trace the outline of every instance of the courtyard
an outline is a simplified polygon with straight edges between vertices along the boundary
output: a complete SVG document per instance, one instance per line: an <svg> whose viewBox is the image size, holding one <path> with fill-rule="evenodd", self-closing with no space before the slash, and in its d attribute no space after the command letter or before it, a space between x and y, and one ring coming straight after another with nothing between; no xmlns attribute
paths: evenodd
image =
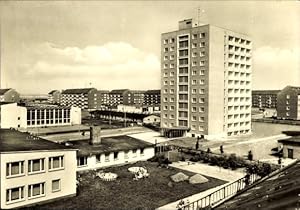
<svg viewBox="0 0 300 210"><path fill-rule="evenodd" d="M187 181L177 182L172 182L170 176L182 172L190 177L196 173L175 168L160 168L156 162L146 162L139 162L134 164L106 169L104 171L115 173L119 176L116 181L106 182L101 180L97 177L94 177L95 172L93 171L88 172L81 175L81 180L79 190L79 195L75 197L60 200L38 206L30 207L30 209L112 209L154 209L159 207L186 197L226 183L225 181L206 176L205 177L210 181L200 184L191 184ZM137 180L133 180L133 176L127 169L134 166L141 166L146 168L149 174L148 178Z"/></svg>

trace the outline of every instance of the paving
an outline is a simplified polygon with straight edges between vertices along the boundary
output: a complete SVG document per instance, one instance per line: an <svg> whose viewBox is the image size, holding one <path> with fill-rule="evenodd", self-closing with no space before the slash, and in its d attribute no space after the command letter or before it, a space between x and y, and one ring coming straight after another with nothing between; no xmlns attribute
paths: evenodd
<svg viewBox="0 0 300 210"><path fill-rule="evenodd" d="M149 132L138 133L129 135L131 137L139 139L153 144L158 143L166 142L170 140L170 138L166 138L159 135L161 134L158 132L153 131L149 131Z"/></svg>

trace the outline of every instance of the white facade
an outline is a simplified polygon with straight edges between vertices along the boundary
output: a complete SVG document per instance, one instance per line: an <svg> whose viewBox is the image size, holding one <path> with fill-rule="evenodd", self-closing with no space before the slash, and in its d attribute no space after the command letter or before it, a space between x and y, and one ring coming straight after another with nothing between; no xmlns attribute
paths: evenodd
<svg viewBox="0 0 300 210"><path fill-rule="evenodd" d="M4 152L0 153L0 185L1 189L0 194L0 209L10 209L33 204L63 197L72 196L76 196L76 150L68 150L50 151L45 151L11 152ZM57 166L53 162L53 160L58 157L63 157ZM40 159L42 163L36 167L32 161ZM19 162L19 173L16 174L16 170L12 168Z"/></svg>
<svg viewBox="0 0 300 210"><path fill-rule="evenodd" d="M18 106L17 103L12 103L10 104L4 104L0 105L0 128L23 128L51 126L72 125L81 124L81 109L77 107L64 108L62 107L49 108L33 107L28 107ZM56 117L56 113L60 112L62 117L58 118ZM67 116L66 113L70 113Z"/></svg>
<svg viewBox="0 0 300 210"><path fill-rule="evenodd" d="M148 116L143 119L143 123L145 124L160 123L160 117L155 115L152 115Z"/></svg>
<svg viewBox="0 0 300 210"><path fill-rule="evenodd" d="M96 155L77 157L77 171L81 171L95 169L113 166L126 164L129 163L133 163L139 161L145 161L154 156L155 154L154 147L148 147L143 149L139 149L126 151L120 151L105 153L100 154ZM116 154L116 159L115 157Z"/></svg>
<svg viewBox="0 0 300 210"><path fill-rule="evenodd" d="M138 107L126 105L124 105L121 104L117 106L117 111L122 112L138 113L142 113L143 111L142 107Z"/></svg>

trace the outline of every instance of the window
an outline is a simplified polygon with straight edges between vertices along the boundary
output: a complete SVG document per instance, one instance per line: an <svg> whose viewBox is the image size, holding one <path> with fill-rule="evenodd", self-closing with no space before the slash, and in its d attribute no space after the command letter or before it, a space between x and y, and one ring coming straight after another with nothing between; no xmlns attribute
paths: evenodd
<svg viewBox="0 0 300 210"><path fill-rule="evenodd" d="M164 81L164 85L168 85L168 81L166 81L168 80Z"/></svg>
<svg viewBox="0 0 300 210"><path fill-rule="evenodd" d="M143 156L144 156L144 148L141 148L140 151L140 155Z"/></svg>
<svg viewBox="0 0 300 210"><path fill-rule="evenodd" d="M204 80L202 78L200 81L200 85L204 85Z"/></svg>
<svg viewBox="0 0 300 210"><path fill-rule="evenodd" d="M170 60L174 60L175 56L176 55L170 55Z"/></svg>
<svg viewBox="0 0 300 210"><path fill-rule="evenodd" d="M15 162L7 163L6 168L6 176L8 177L13 176L24 175L24 161L18 161L20 162Z"/></svg>
<svg viewBox="0 0 300 210"><path fill-rule="evenodd" d="M192 43L192 48L197 48L197 43Z"/></svg>
<svg viewBox="0 0 300 210"><path fill-rule="evenodd" d="M192 93L194 94L198 91L196 89L192 89Z"/></svg>
<svg viewBox="0 0 300 210"><path fill-rule="evenodd" d="M188 50L180 50L179 52L179 56L188 56Z"/></svg>
<svg viewBox="0 0 300 210"><path fill-rule="evenodd" d="M205 70L204 72L204 70L200 70L200 75L204 75Z"/></svg>
<svg viewBox="0 0 300 210"><path fill-rule="evenodd" d="M174 89L170 89L170 94L174 94Z"/></svg>
<svg viewBox="0 0 300 210"><path fill-rule="evenodd" d="M57 192L61 190L61 186L60 179L56 179L58 180L52 180L52 192Z"/></svg>
<svg viewBox="0 0 300 210"><path fill-rule="evenodd" d="M170 43L174 43L175 42L175 38L171 38L170 41Z"/></svg>
<svg viewBox="0 0 300 210"><path fill-rule="evenodd" d="M192 116L192 121L196 121L197 117L196 116Z"/></svg>
<svg viewBox="0 0 300 210"><path fill-rule="evenodd" d="M193 61L192 64L192 66L197 66L197 61Z"/></svg>
<svg viewBox="0 0 300 210"><path fill-rule="evenodd" d="M196 98L192 98L192 103L196 103L197 99Z"/></svg>
<svg viewBox="0 0 300 210"><path fill-rule="evenodd" d="M133 157L137 157L137 149L133 149L133 151L132 149Z"/></svg>
<svg viewBox="0 0 300 210"><path fill-rule="evenodd" d="M205 55L205 51L201 51L200 53L200 57L204 57Z"/></svg>
<svg viewBox="0 0 300 210"><path fill-rule="evenodd" d="M192 80L192 84L195 85L196 85L197 81L196 83L196 80Z"/></svg>
<svg viewBox="0 0 300 210"><path fill-rule="evenodd" d="M168 93L168 89L164 89L164 93Z"/></svg>
<svg viewBox="0 0 300 210"><path fill-rule="evenodd" d="M168 98L166 96L164 99L164 102L168 102Z"/></svg>
<svg viewBox="0 0 300 210"><path fill-rule="evenodd" d="M174 68L175 66L174 62L173 64L172 62L170 65L170 68Z"/></svg>
<svg viewBox="0 0 300 210"><path fill-rule="evenodd" d="M164 42L164 44L168 44L168 39L165 39Z"/></svg>
<svg viewBox="0 0 300 210"><path fill-rule="evenodd" d="M204 98L200 98L199 101L200 103L204 103Z"/></svg>
<svg viewBox="0 0 300 210"><path fill-rule="evenodd" d="M164 110L168 110L168 106L164 106Z"/></svg>
<svg viewBox="0 0 300 210"><path fill-rule="evenodd" d="M199 116L199 121L202 122L204 122L204 117L202 115L200 118Z"/></svg>
<svg viewBox="0 0 300 210"><path fill-rule="evenodd" d="M170 106L170 110L174 110L176 108L173 106L174 105Z"/></svg>
<svg viewBox="0 0 300 210"><path fill-rule="evenodd" d="M171 52L175 50L176 49L172 46L171 48L170 46L170 50Z"/></svg>
<svg viewBox="0 0 300 210"><path fill-rule="evenodd" d="M101 154L97 154L96 157L96 161L97 163L101 162Z"/></svg>
<svg viewBox="0 0 300 210"><path fill-rule="evenodd" d="M165 62L167 59L168 61L168 56L167 55L165 56L164 57Z"/></svg>
<svg viewBox="0 0 300 210"><path fill-rule="evenodd" d="M28 186L28 197L31 198L43 196L45 195L45 183L40 183L36 184L33 184Z"/></svg>
<svg viewBox="0 0 300 210"><path fill-rule="evenodd" d="M199 113L200 111L201 113L204 112L204 107L200 107L199 109Z"/></svg>
<svg viewBox="0 0 300 210"><path fill-rule="evenodd" d="M167 69L168 68L168 64L166 64L168 63L164 64L164 69Z"/></svg>
<svg viewBox="0 0 300 210"><path fill-rule="evenodd" d="M20 187L19 187L8 189L6 191L6 202L8 203L16 201L19 201L24 199L24 186Z"/></svg>
<svg viewBox="0 0 300 210"><path fill-rule="evenodd" d="M290 107L288 106L286 106L286 110L290 110Z"/></svg>
<svg viewBox="0 0 300 210"><path fill-rule="evenodd" d="M197 52L192 52L192 57L197 57Z"/></svg>
<svg viewBox="0 0 300 210"><path fill-rule="evenodd" d="M174 85L174 80L171 80L170 83L170 85Z"/></svg>
<svg viewBox="0 0 300 210"><path fill-rule="evenodd" d="M168 52L168 48L164 48L164 52Z"/></svg>
<svg viewBox="0 0 300 210"><path fill-rule="evenodd" d="M172 96L170 99L170 102L174 102L174 98Z"/></svg>
<svg viewBox="0 0 300 210"><path fill-rule="evenodd" d="M204 131L204 126L199 126L199 131Z"/></svg>
<svg viewBox="0 0 300 210"><path fill-rule="evenodd" d="M205 65L205 61L200 61L200 66L204 66Z"/></svg>
<svg viewBox="0 0 300 210"><path fill-rule="evenodd" d="M110 157L109 159L110 154L108 153L106 154L105 155L105 162L109 162L109 161Z"/></svg>
<svg viewBox="0 0 300 210"><path fill-rule="evenodd" d="M199 94L204 94L204 89L200 89L199 92Z"/></svg>
<svg viewBox="0 0 300 210"><path fill-rule="evenodd" d="M192 112L196 112L197 111L197 107L192 107Z"/></svg>
<svg viewBox="0 0 300 210"><path fill-rule="evenodd" d="M200 38L205 38L205 33L203 32L204 33L200 33Z"/></svg>
<svg viewBox="0 0 300 210"><path fill-rule="evenodd" d="M194 69L192 72L192 75L196 75L197 73L196 69L195 71Z"/></svg>
<svg viewBox="0 0 300 210"><path fill-rule="evenodd" d="M168 76L168 72L164 72L164 77L167 77Z"/></svg>
<svg viewBox="0 0 300 210"><path fill-rule="evenodd" d="M29 173L40 172L45 171L45 159L43 158L41 159L28 160L28 171Z"/></svg>
<svg viewBox="0 0 300 210"><path fill-rule="evenodd" d="M129 151L125 151L124 157L125 159L129 159Z"/></svg>
<svg viewBox="0 0 300 210"><path fill-rule="evenodd" d="M64 167L64 156L57 156L55 157L50 157L49 160L49 169L60 169Z"/></svg>
<svg viewBox="0 0 300 210"><path fill-rule="evenodd" d="M192 37L193 39L197 39L197 34L193 34Z"/></svg>
<svg viewBox="0 0 300 210"><path fill-rule="evenodd" d="M81 157L77 157L77 166L86 166L87 164L87 157L85 156Z"/></svg>
<svg viewBox="0 0 300 210"><path fill-rule="evenodd" d="M205 47L205 42L201 42L200 45L200 47Z"/></svg>
<svg viewBox="0 0 300 210"><path fill-rule="evenodd" d="M118 160L118 152L114 152L114 160Z"/></svg>

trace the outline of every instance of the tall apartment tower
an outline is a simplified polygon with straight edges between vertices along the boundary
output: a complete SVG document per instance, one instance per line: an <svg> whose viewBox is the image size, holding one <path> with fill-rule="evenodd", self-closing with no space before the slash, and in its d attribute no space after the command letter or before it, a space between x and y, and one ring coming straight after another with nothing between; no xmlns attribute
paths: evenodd
<svg viewBox="0 0 300 210"><path fill-rule="evenodd" d="M225 29L209 25L204 25L198 26L194 25L192 19L179 21L179 30L162 34L161 41L161 129L163 136L172 137L186 135L204 137L208 139L246 134L251 133L251 80L252 64L251 66L252 42L248 36Z"/></svg>

